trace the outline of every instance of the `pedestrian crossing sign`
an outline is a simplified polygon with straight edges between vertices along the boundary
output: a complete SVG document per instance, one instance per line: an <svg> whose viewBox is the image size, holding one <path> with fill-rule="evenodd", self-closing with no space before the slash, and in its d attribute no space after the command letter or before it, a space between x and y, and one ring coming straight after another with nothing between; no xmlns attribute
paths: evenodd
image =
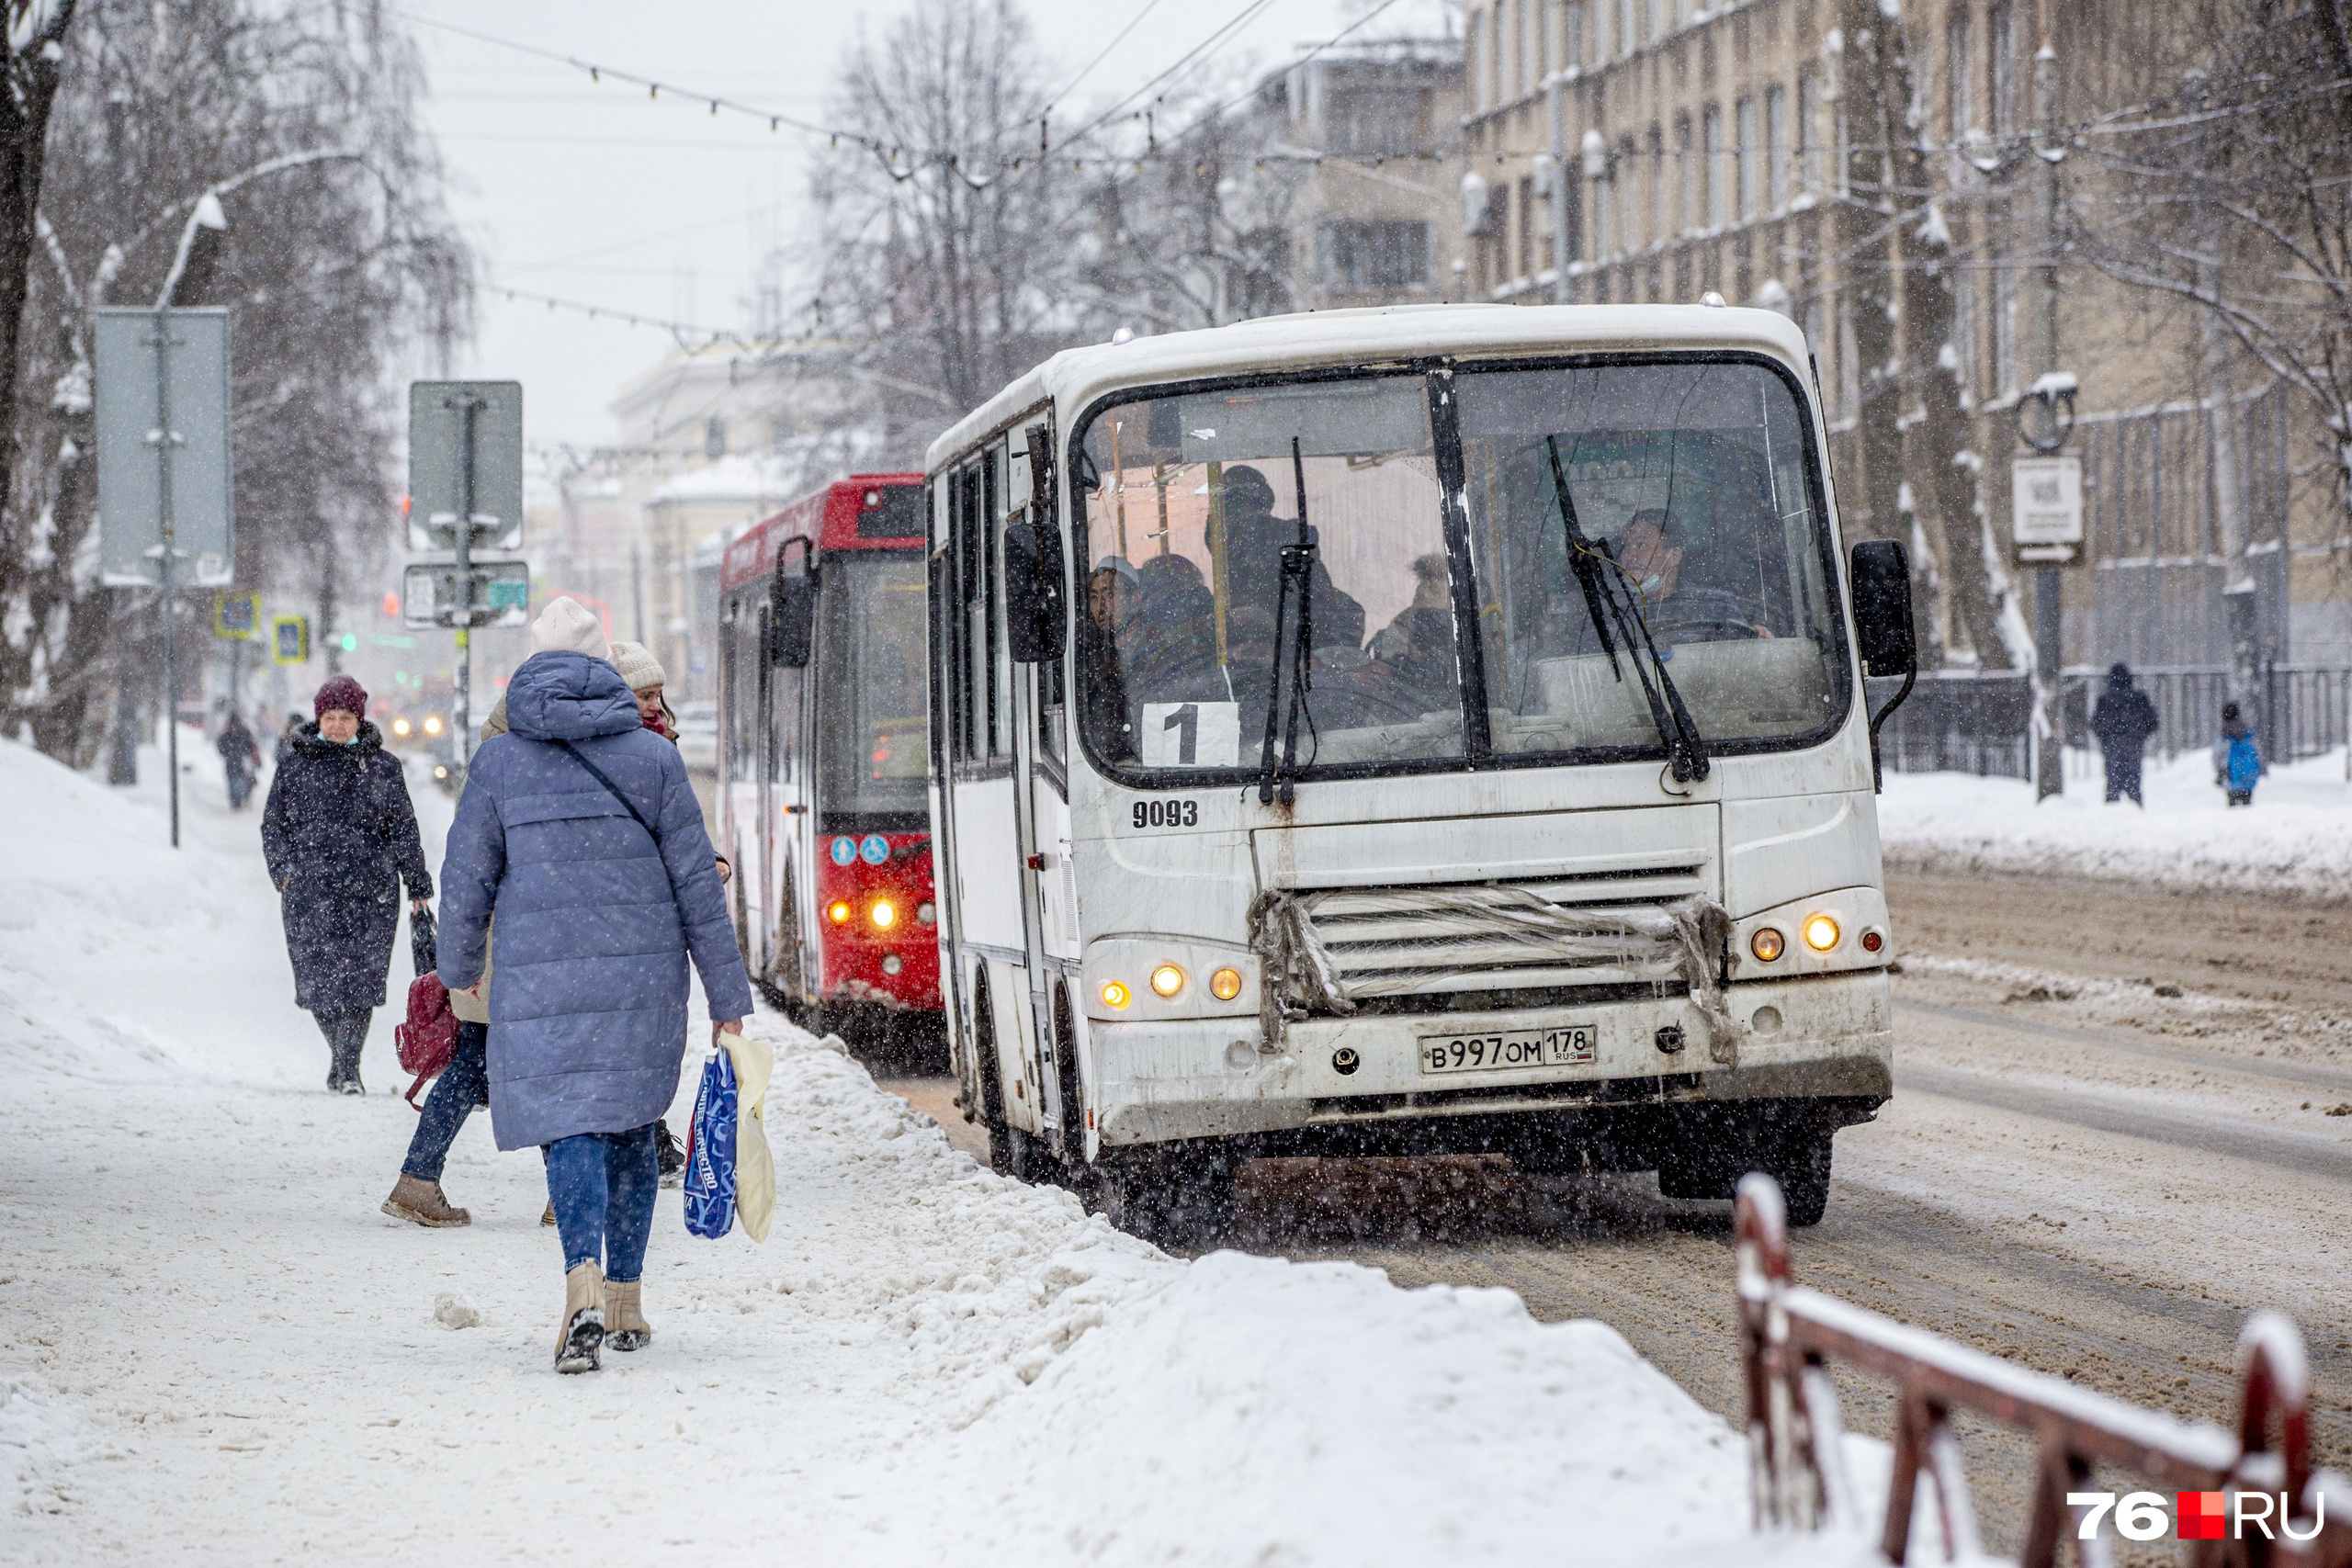
<svg viewBox="0 0 2352 1568"><path fill-rule="evenodd" d="M254 637L259 627L259 595L252 593L223 593L216 595L213 630L216 637L226 639L245 640Z"/></svg>
<svg viewBox="0 0 2352 1568"><path fill-rule="evenodd" d="M310 658L308 617L298 615L279 615L273 618L271 624L271 645L274 662L279 665L305 664Z"/></svg>

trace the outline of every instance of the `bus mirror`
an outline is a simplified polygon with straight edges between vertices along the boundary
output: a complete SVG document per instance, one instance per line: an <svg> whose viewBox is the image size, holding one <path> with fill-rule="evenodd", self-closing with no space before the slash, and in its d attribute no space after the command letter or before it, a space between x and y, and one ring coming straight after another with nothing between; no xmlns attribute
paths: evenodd
<svg viewBox="0 0 2352 1568"><path fill-rule="evenodd" d="M771 628L771 661L776 667L803 668L809 662L817 584L811 577L780 579L775 585Z"/></svg>
<svg viewBox="0 0 2352 1568"><path fill-rule="evenodd" d="M1058 532L1050 525L1015 522L1005 528L1002 540L1008 649L1013 660L1029 664L1057 660L1063 651L1064 609L1064 572Z"/></svg>
<svg viewBox="0 0 2352 1568"><path fill-rule="evenodd" d="M1912 671L1916 663L1916 642L1907 558L1902 544L1893 540L1879 539L1858 542L1850 551L1850 577L1854 615L1860 653L1866 672L1873 676L1901 675Z"/></svg>

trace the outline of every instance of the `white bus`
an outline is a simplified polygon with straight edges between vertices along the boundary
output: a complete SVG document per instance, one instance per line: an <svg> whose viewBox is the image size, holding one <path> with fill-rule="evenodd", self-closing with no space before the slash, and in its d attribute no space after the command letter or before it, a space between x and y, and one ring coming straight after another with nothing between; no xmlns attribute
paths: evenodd
<svg viewBox="0 0 2352 1568"><path fill-rule="evenodd" d="M965 1112L987 1124L1002 1170L1098 1188L1114 1223L1170 1239L1215 1233L1229 1211L1233 1163L1257 1156L1503 1152L1532 1171L1654 1170L1668 1196L1724 1199L1750 1168L1779 1178L1799 1224L1823 1214L1835 1131L1870 1119L1892 1090L1888 926L1876 829L1873 740L1861 675L1903 672L1912 660L1908 566L1893 542L1861 543L1843 570L1815 373L1799 331L1776 313L1716 307L1462 307L1319 312L1063 352L1007 388L929 449L933 795L943 976Z"/></svg>

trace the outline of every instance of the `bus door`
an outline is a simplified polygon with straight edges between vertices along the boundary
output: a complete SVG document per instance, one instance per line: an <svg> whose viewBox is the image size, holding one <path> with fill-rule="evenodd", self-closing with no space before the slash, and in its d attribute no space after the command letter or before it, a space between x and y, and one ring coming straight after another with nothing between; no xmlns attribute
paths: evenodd
<svg viewBox="0 0 2352 1568"><path fill-rule="evenodd" d="M797 1004L809 999L813 990L806 860L810 826L805 761L804 700L807 665L779 665L775 660L773 602L763 602L759 618L766 669L761 807L763 892L773 916L768 923L772 942L764 959L766 978ZM803 551L801 566L805 571L808 556Z"/></svg>
<svg viewBox="0 0 2352 1568"><path fill-rule="evenodd" d="M1039 1089L1046 1138L1056 1145L1084 1135L1077 1122L1074 1027L1078 1010L1071 999L1056 1002L1062 987L1076 981L1079 950L1069 859L1071 832L1068 794L1068 753L1063 663L1059 660L1012 666L1016 713L1017 814L1029 1021L1043 1060ZM1014 428L1007 453L1014 519L1055 524L1051 423L1047 420Z"/></svg>
<svg viewBox="0 0 2352 1568"><path fill-rule="evenodd" d="M947 636L948 752L944 774L954 837L954 883L937 895L952 901L958 977L973 1032L992 1049L1001 1110L1012 1127L1041 1133L1044 1078L1037 1057L1031 991L1031 941L1023 896L1023 811L1015 783L1017 722L1012 665L1003 635L1001 540L1008 491L1005 444L999 440L946 476L953 555L949 563L952 622Z"/></svg>

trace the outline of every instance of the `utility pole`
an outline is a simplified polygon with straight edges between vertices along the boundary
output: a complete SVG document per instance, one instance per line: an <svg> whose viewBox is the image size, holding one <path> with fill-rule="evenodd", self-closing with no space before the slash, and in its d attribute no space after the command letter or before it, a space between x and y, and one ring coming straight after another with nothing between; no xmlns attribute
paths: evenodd
<svg viewBox="0 0 2352 1568"><path fill-rule="evenodd" d="M2059 372L2059 169L2064 152L2058 136L2056 61L2051 25L2052 0L2038 0L2035 74L2041 131L2039 197L2044 262L2041 267L2042 363L2045 372ZM2034 568L2035 719L2033 734L2037 801L2064 794L2063 633L2063 579L2058 566Z"/></svg>
<svg viewBox="0 0 2352 1568"><path fill-rule="evenodd" d="M458 654L454 690L458 756L461 779L470 761L470 684L471 664L470 633L473 613L470 547L475 510L475 417L483 401L469 390L448 400L458 411L460 426L458 515L454 538L458 608L455 636Z"/></svg>
<svg viewBox="0 0 2352 1568"><path fill-rule="evenodd" d="M173 423L170 392L170 313L167 293L159 299L153 311L153 339L158 428L147 436L157 451L161 592L164 636L164 673L170 843L174 849L180 847L179 781L175 627L175 532L173 502L171 450L177 438Z"/></svg>

